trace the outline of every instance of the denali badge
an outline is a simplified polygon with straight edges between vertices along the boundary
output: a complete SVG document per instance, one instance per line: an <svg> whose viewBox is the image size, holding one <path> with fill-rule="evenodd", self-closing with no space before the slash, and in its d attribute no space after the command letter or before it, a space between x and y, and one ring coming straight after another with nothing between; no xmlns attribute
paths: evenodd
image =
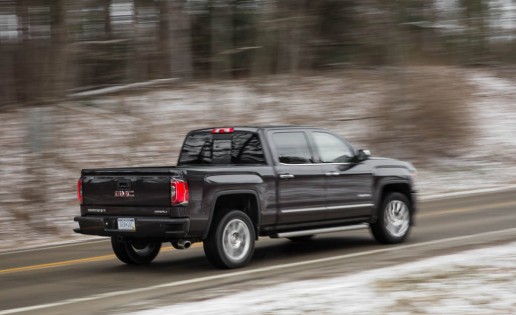
<svg viewBox="0 0 516 315"><path fill-rule="evenodd" d="M124 191L120 190L122 191L115 191L114 194L115 197L131 198L134 197L134 191Z"/></svg>
<svg viewBox="0 0 516 315"><path fill-rule="evenodd" d="M87 209L88 212L99 213L105 213L106 211L106 209Z"/></svg>

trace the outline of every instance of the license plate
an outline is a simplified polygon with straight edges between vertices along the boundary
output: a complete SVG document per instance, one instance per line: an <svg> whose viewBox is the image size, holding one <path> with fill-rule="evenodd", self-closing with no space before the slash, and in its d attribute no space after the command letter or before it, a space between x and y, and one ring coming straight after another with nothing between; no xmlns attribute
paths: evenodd
<svg viewBox="0 0 516 315"><path fill-rule="evenodd" d="M118 225L118 229L121 230L131 231L135 231L135 219L133 218L118 218L117 221Z"/></svg>

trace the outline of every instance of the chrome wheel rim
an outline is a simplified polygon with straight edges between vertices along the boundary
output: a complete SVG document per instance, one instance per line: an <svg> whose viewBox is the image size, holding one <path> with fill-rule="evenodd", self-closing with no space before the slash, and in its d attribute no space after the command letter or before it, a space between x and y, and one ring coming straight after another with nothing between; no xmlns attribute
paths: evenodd
<svg viewBox="0 0 516 315"><path fill-rule="evenodd" d="M410 213L407 205L403 202L399 200L393 200L388 203L384 214L385 226L388 232L394 237L400 237L404 236L407 232L410 224Z"/></svg>
<svg viewBox="0 0 516 315"><path fill-rule="evenodd" d="M230 261L234 262L238 262L244 259L249 251L251 242L250 237L250 232L248 227L245 222L239 219L233 219L227 223L223 231L222 238L223 236L222 243L224 252L226 256Z"/></svg>

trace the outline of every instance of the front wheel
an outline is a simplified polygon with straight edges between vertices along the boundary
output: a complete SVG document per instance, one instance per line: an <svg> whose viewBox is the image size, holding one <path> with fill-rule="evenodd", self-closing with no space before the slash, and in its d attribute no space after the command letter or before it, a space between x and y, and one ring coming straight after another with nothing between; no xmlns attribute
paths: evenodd
<svg viewBox="0 0 516 315"><path fill-rule="evenodd" d="M127 264L137 264L135 265L147 264L151 262L155 259L159 252L161 248L161 242L152 242L136 240L124 240L117 237L112 237L111 240L112 248L115 254L119 260Z"/></svg>
<svg viewBox="0 0 516 315"><path fill-rule="evenodd" d="M412 217L410 211L410 202L406 196L400 193L389 193L383 201L378 217L377 221L371 225L371 231L375 239L379 242L385 244L394 244L403 242L409 234Z"/></svg>
<svg viewBox="0 0 516 315"><path fill-rule="evenodd" d="M243 211L234 210L215 220L214 224L211 229L207 238L203 244L205 254L209 261L215 266L221 268L239 268L247 265L253 256L255 244L255 231L251 220Z"/></svg>

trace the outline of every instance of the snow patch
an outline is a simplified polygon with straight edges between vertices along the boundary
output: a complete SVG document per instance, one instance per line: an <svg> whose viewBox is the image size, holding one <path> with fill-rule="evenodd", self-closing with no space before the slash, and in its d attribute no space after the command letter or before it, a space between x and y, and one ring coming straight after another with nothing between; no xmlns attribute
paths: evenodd
<svg viewBox="0 0 516 315"><path fill-rule="evenodd" d="M325 279L292 282L239 293L228 293L221 297L189 303L182 303L155 309L131 313L135 315L193 314L273 314L278 315L311 314L471 314L516 314L516 242L507 245L484 249L474 250L452 255L438 257L393 267L383 268L351 275Z"/></svg>

